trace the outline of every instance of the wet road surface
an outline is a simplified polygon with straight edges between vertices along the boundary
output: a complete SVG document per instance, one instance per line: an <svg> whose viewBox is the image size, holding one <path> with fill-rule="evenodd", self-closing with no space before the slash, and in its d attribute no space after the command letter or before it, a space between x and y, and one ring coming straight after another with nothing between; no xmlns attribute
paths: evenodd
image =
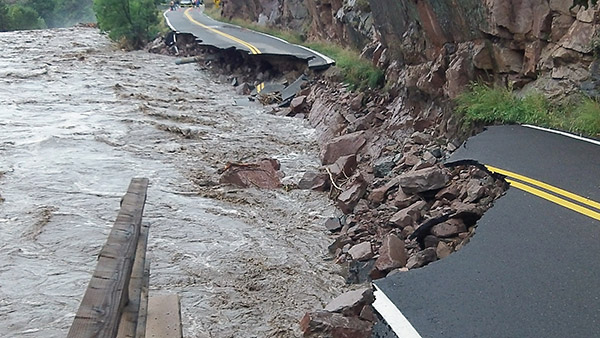
<svg viewBox="0 0 600 338"><path fill-rule="evenodd" d="M218 185L218 171L228 161L250 161L264 157L274 157L281 161L285 184L297 181L304 171L318 167L317 149L313 130L304 126L302 120L268 115L263 107L234 104L245 99L234 95L230 86L214 82L210 75L193 64L174 66L174 58L139 52L121 52L93 28L0 33L0 165L0 195L6 200L0 204L0 333L2 337L65 337L96 263L96 257L117 215L120 199L132 177L147 177L151 180L143 221L150 225L148 257L151 261L150 293L177 292L181 295L184 337L300 337L298 322L305 311L317 309L344 290L344 280L337 265L324 259L329 240L323 228L324 219L337 213L324 194L295 190L283 191L242 190Z"/></svg>

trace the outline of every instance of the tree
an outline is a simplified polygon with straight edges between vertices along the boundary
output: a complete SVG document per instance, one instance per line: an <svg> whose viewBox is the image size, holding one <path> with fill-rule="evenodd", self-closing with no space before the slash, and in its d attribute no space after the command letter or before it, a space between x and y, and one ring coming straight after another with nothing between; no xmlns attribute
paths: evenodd
<svg viewBox="0 0 600 338"><path fill-rule="evenodd" d="M0 32L6 31L10 31L12 28L10 24L10 18L8 12L8 7L4 2L3 0L0 0Z"/></svg>
<svg viewBox="0 0 600 338"><path fill-rule="evenodd" d="M158 12L153 0L94 0L94 9L100 30L109 32L109 37L114 40L123 43L124 47L132 49L138 49L144 46L158 31Z"/></svg>
<svg viewBox="0 0 600 338"><path fill-rule="evenodd" d="M33 8L24 6L22 5L16 4L8 7L8 13L10 25L12 30L22 30L41 29L46 28L45 22Z"/></svg>

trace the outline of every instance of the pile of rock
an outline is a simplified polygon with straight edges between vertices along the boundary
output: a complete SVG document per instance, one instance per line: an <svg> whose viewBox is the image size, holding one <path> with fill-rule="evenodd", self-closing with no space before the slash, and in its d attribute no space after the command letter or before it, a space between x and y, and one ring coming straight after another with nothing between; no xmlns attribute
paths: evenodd
<svg viewBox="0 0 600 338"><path fill-rule="evenodd" d="M348 283L360 283L385 276L391 272L417 268L444 257L464 246L474 234L476 222L493 203L509 187L502 178L491 173L482 165L474 162L444 163L446 156L457 147L445 138L444 130L440 130L438 120L443 122L446 115L408 115L404 112L387 109L379 95L351 95L334 85L328 84L322 87L314 86L307 102L310 108L307 120L320 134L322 171L306 173L298 188L330 191L330 195L344 216L327 220L325 227L336 236L329 249L339 263L348 265Z"/></svg>
<svg viewBox="0 0 600 338"><path fill-rule="evenodd" d="M405 270L421 267L431 262L445 257L464 246L474 234L476 222L500 195L506 190L507 186L503 180L496 177L481 166L461 163L447 167L439 164L431 167L406 172L381 179L369 190L360 175L356 173L341 187L342 191L337 198L337 204L348 213L340 219L330 219L325 226L338 236L330 247L330 251L340 263L348 263L352 271L348 278L348 282L362 282L366 280L380 278L395 270Z"/></svg>

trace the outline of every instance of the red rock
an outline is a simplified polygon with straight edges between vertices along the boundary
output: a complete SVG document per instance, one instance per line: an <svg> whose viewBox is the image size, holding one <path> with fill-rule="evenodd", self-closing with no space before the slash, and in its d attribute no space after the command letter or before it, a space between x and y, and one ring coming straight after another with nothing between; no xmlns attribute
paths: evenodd
<svg viewBox="0 0 600 338"><path fill-rule="evenodd" d="M363 320L358 317L346 317L341 314L324 311L307 312L300 322L300 327L304 334L304 338L320 338L324 337L337 338L366 338L372 336L372 329L373 323L368 321Z"/></svg>
<svg viewBox="0 0 600 338"><path fill-rule="evenodd" d="M527 45L525 49L523 67L522 72L525 76L533 78L537 77L537 65L539 61L541 53L541 43L538 39L537 41L531 43Z"/></svg>
<svg viewBox="0 0 600 338"><path fill-rule="evenodd" d="M453 200L457 198L460 194L460 187L456 184L452 184L442 189L436 194L435 198L438 200L442 199Z"/></svg>
<svg viewBox="0 0 600 338"><path fill-rule="evenodd" d="M425 201L419 201L406 208L403 209L397 212L390 218L389 222L395 225L400 228L403 228L407 226L411 226L421 218L422 209L427 205Z"/></svg>
<svg viewBox="0 0 600 338"><path fill-rule="evenodd" d="M292 113L299 113L303 112L306 106L306 96L296 96L290 103L290 108Z"/></svg>
<svg viewBox="0 0 600 338"><path fill-rule="evenodd" d="M439 259L442 259L450 255L453 251L451 246L446 243L442 241L440 241L437 246L436 249L436 254Z"/></svg>
<svg viewBox="0 0 600 338"><path fill-rule="evenodd" d="M397 179L395 178L394 178L382 186L377 188L373 189L369 195L369 200L376 203L380 203L384 201L387 194L389 190L393 188L399 184Z"/></svg>
<svg viewBox="0 0 600 338"><path fill-rule="evenodd" d="M338 197L336 201L336 204L340 210L347 214L351 213L358 202L364 195L366 191L367 185L368 185L363 176L359 174L352 177L350 181L347 183L346 188Z"/></svg>
<svg viewBox="0 0 600 338"><path fill-rule="evenodd" d="M436 260L437 260L436 248L427 248L418 252L414 255L409 258L407 264L407 268L412 269L421 267L426 265Z"/></svg>
<svg viewBox="0 0 600 338"><path fill-rule="evenodd" d="M373 307L370 305L365 305L361 311L359 315L359 317L370 322L374 322L373 323L377 322L377 318L374 311Z"/></svg>
<svg viewBox="0 0 600 338"><path fill-rule="evenodd" d="M466 227L461 219L453 219L451 218L444 222L434 225L430 231L432 235L442 238L445 238L455 236L462 232L466 231Z"/></svg>
<svg viewBox="0 0 600 338"><path fill-rule="evenodd" d="M353 260L362 261L368 260L372 258L374 255L370 242L363 242L358 244L351 247L348 251Z"/></svg>
<svg viewBox="0 0 600 338"><path fill-rule="evenodd" d="M399 182L403 191L410 194L419 193L443 188L449 180L449 176L445 170L438 167L433 167L405 173L399 176Z"/></svg>
<svg viewBox="0 0 600 338"><path fill-rule="evenodd" d="M561 39L558 44L565 48L569 49L574 50L581 53L590 53L592 50L592 44L593 34L590 33L595 31L595 26L592 24L579 21L575 21L568 31Z"/></svg>
<svg viewBox="0 0 600 338"><path fill-rule="evenodd" d="M388 234L383 240L382 245L379 250L380 257L376 261L375 266L378 270L383 271L388 271L397 268L406 266L407 260L407 253L405 248L404 241L394 234Z"/></svg>
<svg viewBox="0 0 600 338"><path fill-rule="evenodd" d="M473 52L473 64L476 68L486 70L494 70L494 64L492 60L492 53L491 55L492 48L486 43L482 41L478 41L474 43Z"/></svg>
<svg viewBox="0 0 600 338"><path fill-rule="evenodd" d="M364 98L364 93L361 92L353 98L350 102L350 109L356 112L360 111L360 110L362 107L362 102Z"/></svg>
<svg viewBox="0 0 600 338"><path fill-rule="evenodd" d="M418 200L418 196L414 195L409 195L405 193L401 188L397 192L393 202L393 205L398 208L403 209L409 206L414 203Z"/></svg>
<svg viewBox="0 0 600 338"><path fill-rule="evenodd" d="M301 179L298 184L298 189L309 189L319 191L329 191L331 185L329 175L324 173L306 172Z"/></svg>
<svg viewBox="0 0 600 338"><path fill-rule="evenodd" d="M551 27L550 40L553 42L558 42L569 30L575 20L571 15L561 14L563 15L555 15L552 20Z"/></svg>
<svg viewBox="0 0 600 338"><path fill-rule="evenodd" d="M268 189L275 189L281 187L281 183L278 171L280 167L279 162L273 159L264 159L257 163L228 163L228 164L220 179L220 184L232 184L242 188L253 187Z"/></svg>
<svg viewBox="0 0 600 338"><path fill-rule="evenodd" d="M374 297L372 288L369 287L347 292L339 295L326 305L325 310L326 311L344 314L346 316L354 316L359 315L365 305L369 305L373 303Z"/></svg>
<svg viewBox="0 0 600 338"><path fill-rule="evenodd" d="M497 45L493 45L493 56L495 63L496 67L496 71L500 73L511 73L509 72L518 73L522 71L523 65L523 53L512 49Z"/></svg>
<svg viewBox="0 0 600 338"><path fill-rule="evenodd" d="M476 179L470 179L467 183L465 187L466 197L463 201L463 202L470 203L474 202L478 200L484 196L487 191L482 185L482 182Z"/></svg>
<svg viewBox="0 0 600 338"><path fill-rule="evenodd" d="M335 163L342 156L358 154L357 153L366 142L363 130L361 131L334 138L325 144L321 152L321 160L324 165Z"/></svg>
<svg viewBox="0 0 600 338"><path fill-rule="evenodd" d="M354 155L350 155L339 157L333 164L326 166L326 167L333 176L335 178L347 178L352 176L357 166L357 162L355 153Z"/></svg>

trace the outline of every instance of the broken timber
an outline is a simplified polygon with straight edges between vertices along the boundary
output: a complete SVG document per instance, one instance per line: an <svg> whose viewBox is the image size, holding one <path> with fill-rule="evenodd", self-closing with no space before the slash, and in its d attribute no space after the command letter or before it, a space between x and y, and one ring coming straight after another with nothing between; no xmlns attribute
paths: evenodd
<svg viewBox="0 0 600 338"><path fill-rule="evenodd" d="M127 192L121 201L121 208L107 241L99 255L96 269L89 284L69 332L67 338L75 338L100 337L104 338L125 337L136 337L141 338L145 336L148 275L148 266L145 258L148 233L148 227L142 227L141 222L148 186L148 178L133 178Z"/></svg>

